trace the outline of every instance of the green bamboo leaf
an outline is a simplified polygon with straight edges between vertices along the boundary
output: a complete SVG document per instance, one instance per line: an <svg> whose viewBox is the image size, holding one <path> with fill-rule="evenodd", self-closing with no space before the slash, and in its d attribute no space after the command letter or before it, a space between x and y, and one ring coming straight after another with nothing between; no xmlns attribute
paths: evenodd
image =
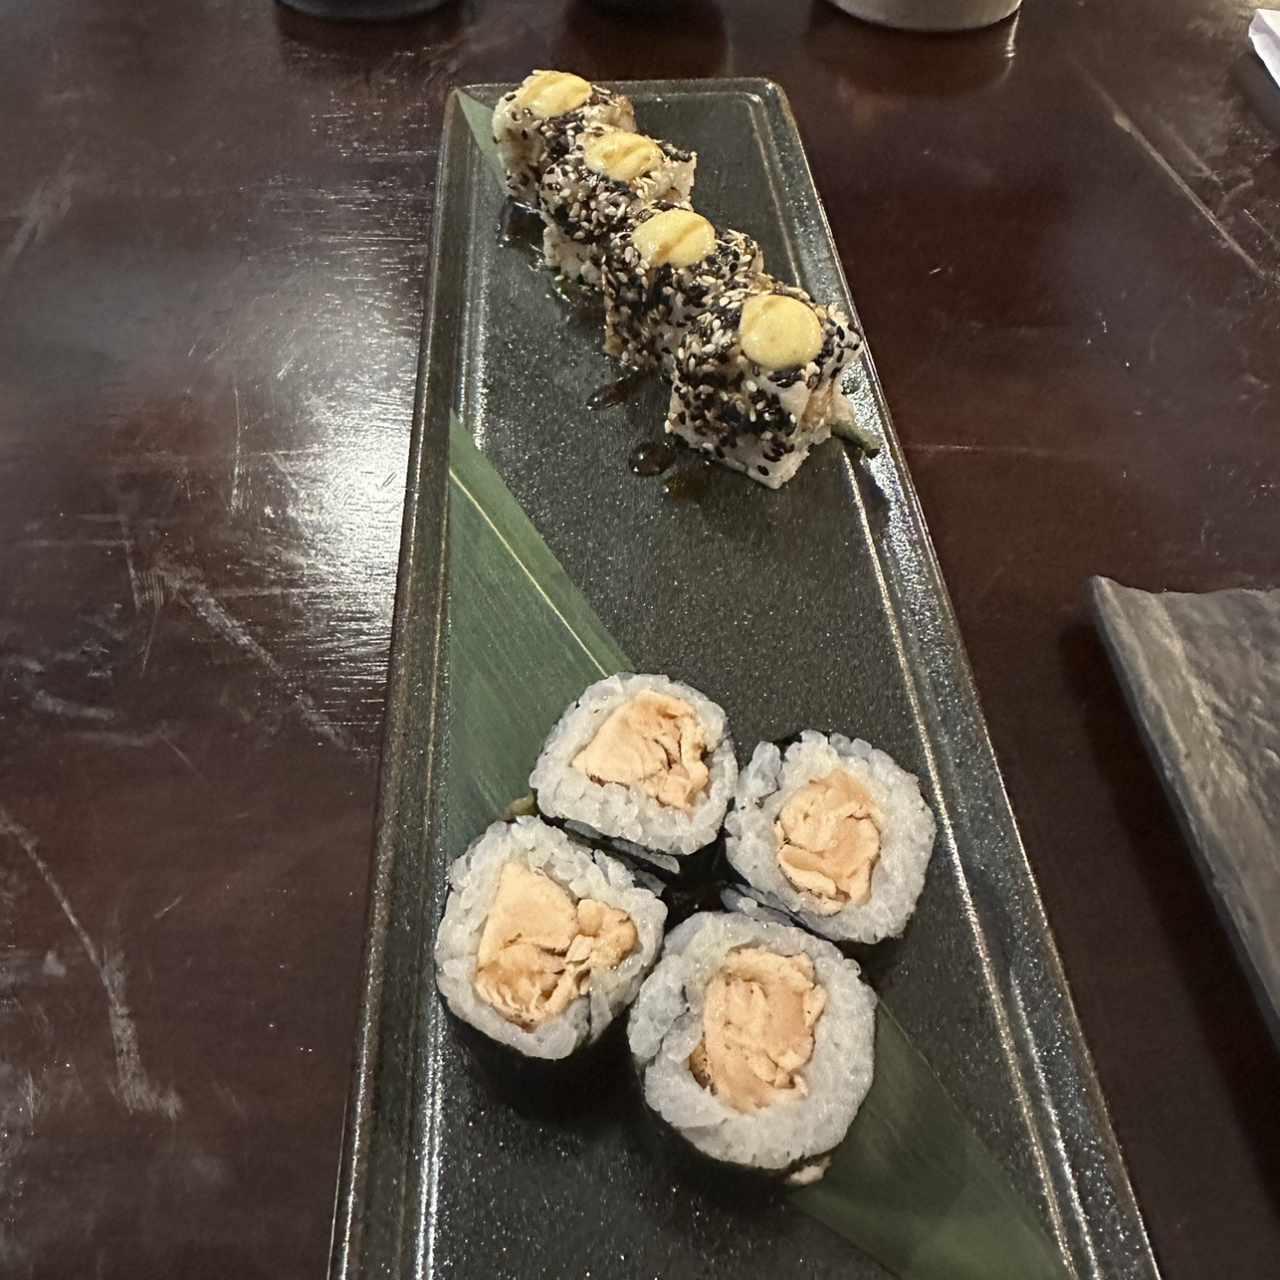
<svg viewBox="0 0 1280 1280"><path fill-rule="evenodd" d="M492 109L470 95L460 90L454 90L458 103L484 160L500 180L504 177L504 170L492 132Z"/></svg>
<svg viewBox="0 0 1280 1280"><path fill-rule="evenodd" d="M451 422L448 568L450 576L448 683L449 764L445 784L446 840L453 851L526 797L528 775L545 734L564 709L591 681L632 666L464 428ZM872 1088L824 1180L790 1194L792 1201L905 1280L1058 1280L1068 1274L1036 1217L882 1002L877 1017L876 1071Z"/></svg>
<svg viewBox="0 0 1280 1280"><path fill-rule="evenodd" d="M1030 1208L1011 1186L1006 1171L991 1154L881 1000L877 1013L875 1073L871 1090L821 1182L793 1191L791 1201L866 1251L903 1280L1068 1280L1070 1274Z"/></svg>
<svg viewBox="0 0 1280 1280"><path fill-rule="evenodd" d="M528 778L543 739L556 719L589 683L627 667L626 658L471 437L454 418L450 428L449 559L450 584L448 681L450 709L465 708L465 714L450 715L447 832L451 848L464 844L528 792Z"/></svg>

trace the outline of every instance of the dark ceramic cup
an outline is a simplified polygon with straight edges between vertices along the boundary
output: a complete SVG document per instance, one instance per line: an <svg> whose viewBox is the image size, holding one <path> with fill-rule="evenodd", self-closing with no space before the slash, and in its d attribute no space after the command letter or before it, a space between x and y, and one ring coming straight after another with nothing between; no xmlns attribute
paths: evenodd
<svg viewBox="0 0 1280 1280"><path fill-rule="evenodd" d="M361 21L380 21L417 16L440 8L451 0L279 0L283 5L310 16L336 20Z"/></svg>

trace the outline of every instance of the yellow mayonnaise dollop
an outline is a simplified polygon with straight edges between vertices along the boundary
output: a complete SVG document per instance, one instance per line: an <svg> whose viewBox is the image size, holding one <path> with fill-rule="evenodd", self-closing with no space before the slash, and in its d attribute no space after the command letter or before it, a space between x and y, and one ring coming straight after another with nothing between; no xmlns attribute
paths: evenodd
<svg viewBox="0 0 1280 1280"><path fill-rule="evenodd" d="M523 82L516 94L516 104L531 111L535 116L544 119L561 115L580 107L591 95L592 87L589 82L574 74L552 70L540 70L533 73Z"/></svg>
<svg viewBox="0 0 1280 1280"><path fill-rule="evenodd" d="M583 147L584 160L589 169L616 182L631 182L658 167L663 158L661 149L651 138L621 130L610 130L589 136Z"/></svg>
<svg viewBox="0 0 1280 1280"><path fill-rule="evenodd" d="M688 267L710 255L715 247L715 232L711 222L689 209L671 209L659 212L642 223L632 234L632 241L647 265L654 266L669 264L679 268Z"/></svg>
<svg viewBox="0 0 1280 1280"><path fill-rule="evenodd" d="M804 365L815 359L822 347L822 327L814 310L800 300L784 295L768 293L753 296L743 306L739 329L739 340L744 354L758 365L771 370L790 368Z"/></svg>

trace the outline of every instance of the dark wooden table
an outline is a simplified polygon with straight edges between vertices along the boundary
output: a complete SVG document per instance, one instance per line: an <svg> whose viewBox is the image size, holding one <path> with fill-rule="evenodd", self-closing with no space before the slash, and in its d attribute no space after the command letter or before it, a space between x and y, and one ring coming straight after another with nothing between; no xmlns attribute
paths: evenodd
<svg viewBox="0 0 1280 1280"><path fill-rule="evenodd" d="M1276 142L1237 89L1247 11L1210 0L1029 0L1018 24L959 39L896 36L856 24L817 0L695 0L663 23L631 23L580 4L487 0L387 28L326 26L257 1L48 0L7 13L0 50L0 1150L0 1274L15 1277L315 1277L325 1265L355 1013L386 666L437 138L445 92L455 82L517 78L532 65L564 65L598 77L770 74L789 90L950 584L1010 789L1157 1250L1171 1278L1273 1276L1280 1255L1278 1059L1141 749L1082 603L1086 575L1190 590L1280 583L1280 167Z"/></svg>

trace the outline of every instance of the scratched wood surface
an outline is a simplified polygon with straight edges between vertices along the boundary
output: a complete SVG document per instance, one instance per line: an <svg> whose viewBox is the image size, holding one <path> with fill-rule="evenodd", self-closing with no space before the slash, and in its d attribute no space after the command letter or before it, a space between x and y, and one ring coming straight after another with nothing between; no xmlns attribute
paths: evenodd
<svg viewBox="0 0 1280 1280"><path fill-rule="evenodd" d="M356 997L386 662L438 125L446 87L561 63L601 77L771 74L790 91L949 581L1012 795L1157 1249L1171 1277L1268 1275L1280 1253L1280 1114L1274 1106L1276 1058L1137 740L1083 607L1085 576L1191 590L1280 582L1280 171L1276 142L1235 89L1246 9L1213 0L1031 0L1016 26L949 41L895 36L858 25L822 4L689 0L679 20L638 25L574 4L481 0L385 29L331 27L252 1L51 0L6 10L0 52L0 1018L0 1274L17 1277L316 1276L325 1262Z"/></svg>

